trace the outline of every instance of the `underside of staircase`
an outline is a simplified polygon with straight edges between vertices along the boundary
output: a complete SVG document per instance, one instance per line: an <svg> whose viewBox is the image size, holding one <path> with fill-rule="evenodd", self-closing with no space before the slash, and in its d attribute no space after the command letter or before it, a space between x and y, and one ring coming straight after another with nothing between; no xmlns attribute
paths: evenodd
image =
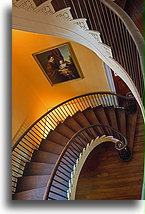
<svg viewBox="0 0 145 214"><path fill-rule="evenodd" d="M35 150L33 154L30 162L27 162L24 171L23 176L18 178L18 180L15 194L13 194L13 200L44 200L44 192L45 194L47 184L51 175L53 169L63 149L73 135L82 129L90 125L97 124L104 124L109 126L119 131L123 135L127 138L129 150L132 151L133 147L137 121L140 114L139 110L133 113L126 112L125 108L115 108L112 106L105 107L101 106L98 106L94 108L88 108L83 111L77 111L73 116L69 116L61 123L59 123L55 129L50 131L46 139L43 139L38 150ZM63 173L63 177L66 180L62 182L61 175L62 177L61 171L58 175L57 190L55 189L55 180L51 189L50 198L57 200L68 200L67 198L68 182L70 178L70 174L65 167ZM98 136L100 137L104 135L109 136L113 135L108 129L102 128L92 128L91 133L87 131L84 135L83 142L84 144L89 142L94 139ZM70 164L75 164L76 160L74 156L74 158ZM63 170L63 163L61 166ZM57 191L57 195L54 193ZM80 144L77 145L80 147ZM88 139L86 142L86 138ZM117 137L118 136L112 136Z"/></svg>

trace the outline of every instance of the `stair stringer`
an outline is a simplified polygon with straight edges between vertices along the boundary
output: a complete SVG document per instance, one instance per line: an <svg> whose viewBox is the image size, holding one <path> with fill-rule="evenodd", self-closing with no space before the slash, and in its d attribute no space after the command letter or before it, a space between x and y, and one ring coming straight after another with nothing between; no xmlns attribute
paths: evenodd
<svg viewBox="0 0 145 214"><path fill-rule="evenodd" d="M80 153L80 155L76 162L76 163L73 168L73 170L71 174L71 180L69 182L69 188L67 192L68 198L68 200L75 200L75 197L77 185L79 176L83 166L90 153L91 153L93 149L102 143L107 142L111 142L115 144L118 140L112 136L108 136L104 135L100 137L95 138L97 139L91 141L91 143L88 143L86 147L87 148L84 148L82 153Z"/></svg>
<svg viewBox="0 0 145 214"><path fill-rule="evenodd" d="M144 109L143 104L137 89L130 76L125 70L118 62L113 59L112 54L111 48L107 45L102 43L99 33L96 31L89 30L87 24L87 20L83 18L81 19L73 19L72 14L71 16L70 8L65 8L59 11L55 12L50 0L48 0L37 7L36 6L33 0L21 0L17 2L14 0L13 3L14 7L13 8L13 21L12 25L14 29L32 32L55 36L71 40L72 41L77 42L92 50L103 61L127 84L138 103L141 109L143 115ZM49 18L46 18L48 14Z"/></svg>

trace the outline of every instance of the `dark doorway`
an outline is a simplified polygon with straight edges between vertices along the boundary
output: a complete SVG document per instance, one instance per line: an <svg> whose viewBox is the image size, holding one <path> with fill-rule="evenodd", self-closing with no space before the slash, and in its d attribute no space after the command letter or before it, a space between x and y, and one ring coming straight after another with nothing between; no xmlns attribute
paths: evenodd
<svg viewBox="0 0 145 214"><path fill-rule="evenodd" d="M113 78L116 91L116 93L120 95L125 96L130 92L131 92L127 85L126 84L119 76L115 76L113 70L112 73Z"/></svg>

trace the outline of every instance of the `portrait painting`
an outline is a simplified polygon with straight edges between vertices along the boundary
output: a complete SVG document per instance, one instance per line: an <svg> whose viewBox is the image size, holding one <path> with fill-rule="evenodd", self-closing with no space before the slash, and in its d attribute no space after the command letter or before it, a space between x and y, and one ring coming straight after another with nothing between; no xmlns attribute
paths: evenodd
<svg viewBox="0 0 145 214"><path fill-rule="evenodd" d="M41 51L37 53L33 54L33 56L36 61L46 77L52 86L63 82L74 80L79 78L83 78L83 75L81 71L80 67L70 43L66 43L59 46L49 49Z"/></svg>

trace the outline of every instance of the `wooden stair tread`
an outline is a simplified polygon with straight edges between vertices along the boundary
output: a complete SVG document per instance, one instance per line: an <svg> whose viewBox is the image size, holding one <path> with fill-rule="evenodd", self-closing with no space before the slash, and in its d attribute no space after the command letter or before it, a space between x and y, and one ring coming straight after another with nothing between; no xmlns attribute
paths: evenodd
<svg viewBox="0 0 145 214"><path fill-rule="evenodd" d="M82 128L83 128L90 125L90 123L89 122L81 111L76 112L73 116L73 117L79 124Z"/></svg>
<svg viewBox="0 0 145 214"><path fill-rule="evenodd" d="M31 176L25 176L21 177L18 179L17 188L17 192L27 191L28 190L35 189L39 188L44 187L46 186L50 177L50 175L35 175Z"/></svg>
<svg viewBox="0 0 145 214"><path fill-rule="evenodd" d="M30 161L32 162L27 163L26 166L25 170L24 171L24 176L31 175L46 175L51 173L54 166L55 165L50 163L48 164L49 163L34 162Z"/></svg>
<svg viewBox="0 0 145 214"><path fill-rule="evenodd" d="M109 126L109 124L105 111L103 106L98 106L93 109L93 110L100 124L107 125ZM105 133L103 134L110 135L112 136L112 134L111 130L108 130L104 128Z"/></svg>
<svg viewBox="0 0 145 214"><path fill-rule="evenodd" d="M17 193L13 195L13 200L42 200L43 198L44 192L46 188L44 187L40 188L39 188L25 191Z"/></svg>
<svg viewBox="0 0 145 214"><path fill-rule="evenodd" d="M73 117L69 116L68 116L66 120L64 121L64 125L65 124L71 129L75 132L79 131L82 127L77 123Z"/></svg>
<svg viewBox="0 0 145 214"><path fill-rule="evenodd" d="M49 140L57 143L63 146L67 144L65 143L67 143L69 139L64 136L56 131L54 130L55 131L50 131L50 132L47 137L47 140Z"/></svg>
<svg viewBox="0 0 145 214"><path fill-rule="evenodd" d="M93 110L97 118L101 125L102 124L109 125L109 123L107 117L105 113L104 107L102 106L98 106L93 109Z"/></svg>
<svg viewBox="0 0 145 214"><path fill-rule="evenodd" d="M136 113L127 115L127 137L128 145L131 151L132 151L133 147L134 140L135 134L136 124L137 120L138 110Z"/></svg>
<svg viewBox="0 0 145 214"><path fill-rule="evenodd" d="M95 124L99 123L99 122L92 108L88 108L84 110L83 113L89 122L90 124L94 124L97 123Z"/></svg>
<svg viewBox="0 0 145 214"><path fill-rule="evenodd" d="M19 192L13 195L13 200L43 200L44 192L45 194L46 187L42 187L40 188L39 188L28 190L21 192ZM60 190L55 187L51 187L51 191L54 191L52 192L50 192L49 196L57 200L68 200L66 199L67 195L67 192L64 192ZM56 192L57 190L57 193L63 195L61 196L60 196L54 193L53 192ZM54 185L56 185L55 182Z"/></svg>
<svg viewBox="0 0 145 214"><path fill-rule="evenodd" d="M125 110L120 108L116 108L115 110L116 112L116 116L118 125L118 129L126 138L126 114Z"/></svg>
<svg viewBox="0 0 145 214"><path fill-rule="evenodd" d="M64 146L61 145L51 141L47 139L46 139L42 141L39 148L40 150L50 152L51 154L51 152L56 154L60 154L64 147Z"/></svg>
<svg viewBox="0 0 145 214"><path fill-rule="evenodd" d="M72 117L69 116L64 122L67 126L75 132L75 133L82 129L84 127L80 127L82 126L74 119L74 116ZM88 143L88 139L91 139L86 132L84 135L84 142L86 139ZM82 137L83 139L83 136Z"/></svg>
<svg viewBox="0 0 145 214"><path fill-rule="evenodd" d="M106 107L104 108L107 118L109 122L109 125L113 128L117 130L118 130L118 128L116 116L115 110L113 106L109 106L111 107Z"/></svg>
<svg viewBox="0 0 145 214"><path fill-rule="evenodd" d="M44 163L55 163L58 157L58 156L59 155L55 154L52 153L39 150L34 152L32 157L32 161Z"/></svg>
<svg viewBox="0 0 145 214"><path fill-rule="evenodd" d="M73 117L79 124L82 128L84 128L91 125L83 113L84 112L79 111L78 112L77 111ZM87 132L89 136L88 137L92 135L95 139L97 135L96 135L95 131L91 128L90 130L92 131L90 133L89 131ZM90 139L91 141L91 138Z"/></svg>
<svg viewBox="0 0 145 214"><path fill-rule="evenodd" d="M92 108L87 108L87 109L83 111L83 113L91 125L96 124L100 124L100 123L94 112ZM98 136L104 135L103 134L103 130L99 127L94 128L95 131Z"/></svg>
<svg viewBox="0 0 145 214"><path fill-rule="evenodd" d="M64 134L62 135L68 138L71 138L75 133L75 131L74 131L67 126L66 124L62 123L60 123L56 128L55 130L61 134Z"/></svg>

